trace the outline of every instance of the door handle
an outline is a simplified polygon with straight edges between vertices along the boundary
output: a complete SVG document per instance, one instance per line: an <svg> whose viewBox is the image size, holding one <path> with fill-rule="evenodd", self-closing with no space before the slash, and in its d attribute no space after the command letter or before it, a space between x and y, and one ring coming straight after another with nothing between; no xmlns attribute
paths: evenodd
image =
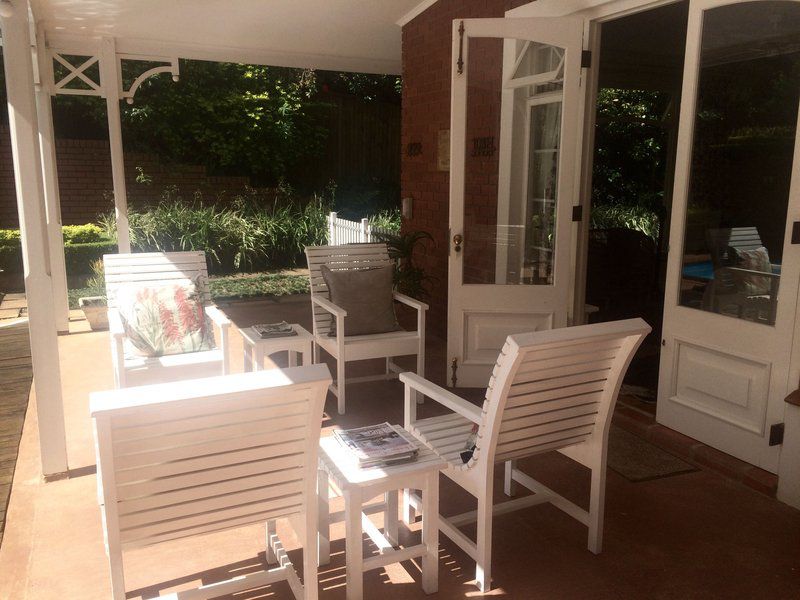
<svg viewBox="0 0 800 600"><path fill-rule="evenodd" d="M461 251L461 246L463 242L463 238L461 234L457 234L453 237L454 251L458 253Z"/></svg>

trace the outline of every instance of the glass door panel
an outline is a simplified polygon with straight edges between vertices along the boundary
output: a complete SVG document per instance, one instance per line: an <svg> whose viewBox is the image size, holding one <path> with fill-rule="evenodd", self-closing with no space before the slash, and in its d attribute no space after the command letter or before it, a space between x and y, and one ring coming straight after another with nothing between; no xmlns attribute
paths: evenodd
<svg viewBox="0 0 800 600"><path fill-rule="evenodd" d="M697 100L679 298L680 305L768 325L775 324L789 192L800 93L800 7L796 3L776 1L728 5L707 10L703 16Z"/></svg>

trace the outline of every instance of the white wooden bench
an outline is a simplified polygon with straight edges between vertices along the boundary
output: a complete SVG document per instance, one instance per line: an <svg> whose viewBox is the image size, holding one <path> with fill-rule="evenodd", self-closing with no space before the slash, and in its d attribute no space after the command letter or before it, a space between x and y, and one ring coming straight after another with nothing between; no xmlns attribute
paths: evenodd
<svg viewBox="0 0 800 600"><path fill-rule="evenodd" d="M231 322L212 302L209 289L205 253L200 251L185 252L116 254L103 256L115 386L119 388L225 374L229 373L229 351L228 332ZM219 347L212 350L156 357L126 356L124 348L125 333L117 307L117 293L121 286L136 285L155 287L175 284L184 285L193 283L201 295L205 308L205 313L219 330Z"/></svg>
<svg viewBox="0 0 800 600"><path fill-rule="evenodd" d="M336 361L337 369L336 383L330 388L338 400L338 413L344 415L346 406L345 385L345 366L347 362L378 358L386 358L386 370L384 375L351 378L347 381L351 383L379 380L397 376L403 369L392 362L391 358L406 355L417 355L417 374L424 377L425 350L425 315L429 305L402 294L395 292L393 296L396 301L412 307L417 311L417 331L400 331L367 335L344 336L344 323L348 312L331 302L329 292L321 272L321 266L326 265L332 270L362 269L394 265L385 243L368 243L333 246L310 246L305 249L308 262L313 318L313 333L315 341L315 362L319 362L319 348L325 349Z"/></svg>
<svg viewBox="0 0 800 600"><path fill-rule="evenodd" d="M491 584L492 515L505 513L545 502L549 502L589 527L588 548L594 553L601 552L607 445L611 416L624 375L636 350L651 329L641 318L508 336L496 363L481 408L430 382L410 373L401 374L400 378L405 384L405 427L448 462L445 474L477 499L477 511L440 519L440 530L476 561L476 580L481 591L488 591ZM516 460L555 449L591 470L591 494L587 512L516 468ZM511 496L515 482L527 487L533 494L492 506L494 464L505 461L505 493ZM417 420L416 413L418 392L449 408L454 413ZM478 426L476 448L466 464L461 455L474 424ZM404 500L405 519L411 521L420 501L407 491ZM458 527L477 520L477 539L474 543Z"/></svg>
<svg viewBox="0 0 800 600"><path fill-rule="evenodd" d="M110 565L113 599L125 599L123 550L260 523L267 524L267 555L277 568L192 590L188 598L210 598L286 579L297 598L317 599L317 462L324 401L331 377L325 364L98 392L91 395L91 410L96 434L99 495ZM303 586L275 533L275 518L291 518L303 543Z"/></svg>

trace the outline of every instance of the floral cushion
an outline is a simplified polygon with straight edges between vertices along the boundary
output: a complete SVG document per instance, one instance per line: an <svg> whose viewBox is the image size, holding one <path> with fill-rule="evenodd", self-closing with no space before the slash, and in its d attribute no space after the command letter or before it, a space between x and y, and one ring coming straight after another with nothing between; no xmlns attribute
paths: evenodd
<svg viewBox="0 0 800 600"><path fill-rule="evenodd" d="M152 288L137 286L122 286L117 293L117 305L125 332L127 343L126 352L137 356L154 357L215 349L212 327L205 315L203 304L194 284L187 285L170 285Z"/></svg>
<svg viewBox="0 0 800 600"><path fill-rule="evenodd" d="M737 267L758 272L768 273L772 272L770 260L767 249L762 246L758 248L750 250L736 250ZM770 290L770 278L766 276L761 276L751 273L743 276L741 281L745 292L750 295L762 295L769 294Z"/></svg>

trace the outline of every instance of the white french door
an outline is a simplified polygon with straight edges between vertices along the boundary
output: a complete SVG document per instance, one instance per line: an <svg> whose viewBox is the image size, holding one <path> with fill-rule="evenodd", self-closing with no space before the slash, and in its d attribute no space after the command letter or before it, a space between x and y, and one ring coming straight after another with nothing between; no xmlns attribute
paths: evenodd
<svg viewBox="0 0 800 600"><path fill-rule="evenodd" d="M450 179L450 240L448 286L448 358L455 367L456 386L485 386L507 334L566 326L570 280L571 214L578 190L577 172L583 21L576 18L503 18L499 19L470 19L454 22L451 114Z"/></svg>
<svg viewBox="0 0 800 600"><path fill-rule="evenodd" d="M800 271L800 246L791 244L792 222L800 220L800 158L797 140L798 101L800 93L800 2L768 0L743 2L717 0L692 0L690 6L676 167L665 305L657 421L766 470L776 471L780 446L769 444L771 426L783 420L784 396L798 386L789 377Z"/></svg>

